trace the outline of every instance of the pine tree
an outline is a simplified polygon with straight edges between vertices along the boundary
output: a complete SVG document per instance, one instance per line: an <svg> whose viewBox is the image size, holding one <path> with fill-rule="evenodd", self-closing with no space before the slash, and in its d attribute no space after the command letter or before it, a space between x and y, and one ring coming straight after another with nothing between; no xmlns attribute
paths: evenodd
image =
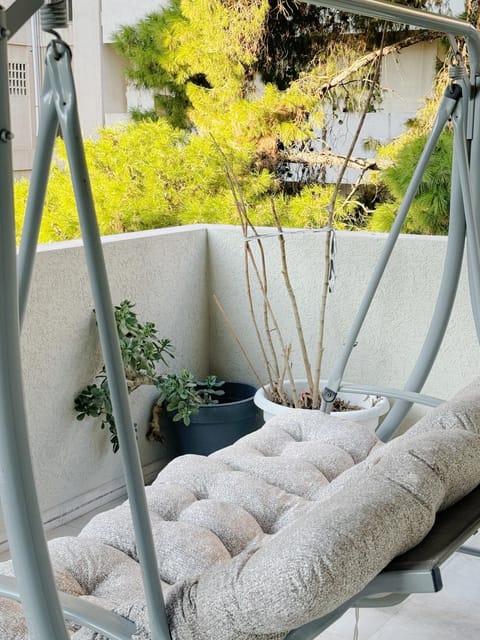
<svg viewBox="0 0 480 640"><path fill-rule="evenodd" d="M318 141L325 123L325 112L339 113L372 109L380 96L370 89L378 84L378 57L388 50L388 42L436 36L384 25L290 0L172 0L171 5L142 19L136 26L123 28L116 37L116 46L128 61L128 78L138 86L150 89L155 93L155 111L147 114L136 113L135 122L102 131L97 141L88 142L87 152L102 234L197 222L238 222L220 149L238 178L255 223L271 224L272 198L283 225L323 227L329 207L334 206L337 226L348 228L364 222L357 205L358 192L344 197L331 185L324 184L326 164L340 166L347 161L332 150L320 148ZM63 147L60 143L47 198L41 241L61 240L78 236L79 232ZM19 229L24 208L26 185L20 182L16 191ZM364 173L375 165L350 158L347 162Z"/></svg>

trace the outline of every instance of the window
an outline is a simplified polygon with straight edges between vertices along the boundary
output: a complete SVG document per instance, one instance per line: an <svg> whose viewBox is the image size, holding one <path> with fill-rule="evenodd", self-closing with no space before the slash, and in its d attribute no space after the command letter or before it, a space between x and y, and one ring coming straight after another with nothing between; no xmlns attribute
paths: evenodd
<svg viewBox="0 0 480 640"><path fill-rule="evenodd" d="M72 3L73 5L73 0L67 0L67 17L69 22L71 22L73 19L73 8Z"/></svg>
<svg viewBox="0 0 480 640"><path fill-rule="evenodd" d="M8 62L8 69L9 93L12 96L28 96L27 87L27 72L25 63L13 62Z"/></svg>

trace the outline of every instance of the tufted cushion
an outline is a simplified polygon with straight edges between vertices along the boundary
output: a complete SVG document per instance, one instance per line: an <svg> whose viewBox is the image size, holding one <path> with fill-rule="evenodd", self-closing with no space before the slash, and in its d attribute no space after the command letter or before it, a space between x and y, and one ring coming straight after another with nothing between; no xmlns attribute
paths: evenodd
<svg viewBox="0 0 480 640"><path fill-rule="evenodd" d="M140 603L140 608L145 608L143 587L139 565L123 553L111 547L103 545L94 540L71 537L66 537L50 541L49 546L57 585L60 590L107 608L114 609L126 615L134 603ZM29 638L21 607L18 603L0 598L0 627L2 640L25 640ZM78 626L70 624L68 628L75 639L92 638L92 631L80 630ZM14 576L11 560L0 564L2 575ZM129 593L128 604L125 598L125 593ZM163 585L167 594L169 585Z"/></svg>
<svg viewBox="0 0 480 640"><path fill-rule="evenodd" d="M363 426L323 415L279 416L232 446L206 457L189 455L172 460L147 490L154 540L173 640L281 640L290 629L331 611L361 590L392 558L418 543L430 531L436 512L462 497L480 482L480 384L478 380L450 402L435 410L402 436L385 446ZM63 590L94 601L136 620L139 640L150 638L129 508L127 503L93 518L77 538L60 539L50 544L58 584ZM0 627L11 640L26 640L26 630L17 605L0 599ZM96 636L85 629L71 628L74 640L92 640ZM0 565L0 572L11 572L11 564Z"/></svg>

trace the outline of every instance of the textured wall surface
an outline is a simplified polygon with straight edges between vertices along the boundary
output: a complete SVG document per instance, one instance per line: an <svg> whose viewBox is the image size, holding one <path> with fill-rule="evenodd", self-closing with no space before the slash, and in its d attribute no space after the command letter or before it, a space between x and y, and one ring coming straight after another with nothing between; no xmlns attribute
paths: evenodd
<svg viewBox="0 0 480 640"><path fill-rule="evenodd" d="M81 244L77 241L39 247L22 340L25 385L31 445L44 519L56 526L122 491L120 458L113 455L107 436L92 419L77 423L72 401L81 388L92 381L102 362L92 310L93 306ZM216 293L263 380L265 374L248 311L243 264L243 240L240 228L225 226L194 226L110 237L103 240L114 304L126 298L134 302L140 319L155 321L161 336L169 337L176 346L176 359L171 370L187 367L199 374L214 373L229 380L255 383L255 379L212 299ZM447 240L439 237L401 236L347 370L345 381L401 387L419 353L435 301ZM329 299L324 371L327 377L386 236L379 234L342 232L337 234L336 287ZM474 330L466 278L463 273L448 333L424 391L447 398L478 374L478 345ZM314 348L324 257L324 235L312 232L290 235L286 242L292 280L306 329L309 355ZM142 461L148 472L160 468L172 452L163 445L147 443L144 436L155 391L144 387L131 396L134 418L137 423ZM293 318L283 286L278 255L278 238L265 239L272 302L287 340L296 344ZM297 352L292 357L296 374L302 375Z"/></svg>
<svg viewBox="0 0 480 640"><path fill-rule="evenodd" d="M402 387L420 351L436 299L446 247L446 237L401 236L386 272L346 371L345 380L358 383ZM327 314L326 340L323 371L326 378L343 341L376 260L387 237L383 234L339 232L337 238L336 272L337 276L334 292L329 298ZM242 342L263 378L265 373L248 309L243 266L243 238L239 229L226 227L209 228L210 289L217 295L236 328ZM442 397L449 397L478 373L478 347L470 306L467 278L462 274L455 306L445 340L424 391ZM312 232L287 236L287 252L293 284L306 331L309 354L314 350L318 314L319 294L323 274L324 238L322 234ZM280 270L278 238L273 237L263 240L268 265L273 267L268 274L271 300L284 333L284 340L294 344L293 364L296 375L303 377L295 334L295 326ZM212 307L210 335L211 368L237 379L254 378L220 314Z"/></svg>
<svg viewBox="0 0 480 640"><path fill-rule="evenodd" d="M107 435L92 418L77 422L73 405L75 395L87 384L92 382L102 363L93 312L93 304L82 247L78 241L39 247L22 339L25 391L28 413L30 441L40 500L45 519L57 524L72 511L77 515L86 502L99 500L123 486L120 456L113 454ZM117 236L104 239L104 249L114 305L127 298L135 303L139 319L156 323L160 336L170 338L176 348L176 356L169 371L186 367L204 376L208 362L208 322L206 286L206 230L199 227ZM145 434L155 393L152 388L142 388L130 395L134 420L138 425L138 437L143 465L147 470L161 467L170 454L163 445L146 441Z"/></svg>

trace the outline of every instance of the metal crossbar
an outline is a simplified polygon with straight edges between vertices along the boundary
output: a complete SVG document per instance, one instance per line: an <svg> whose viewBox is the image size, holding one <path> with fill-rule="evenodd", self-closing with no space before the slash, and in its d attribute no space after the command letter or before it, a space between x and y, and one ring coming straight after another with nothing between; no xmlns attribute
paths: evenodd
<svg viewBox="0 0 480 640"><path fill-rule="evenodd" d="M130 412L110 294L82 143L68 46L57 37L47 50L45 83L42 96L42 112L23 236L17 266L13 196L13 178L8 81L7 40L41 7L61 12L65 0L16 0L8 9L0 8L0 188L2 206L0 224L0 496L17 580L0 579L0 595L21 600L31 636L39 640L68 640L64 617L85 625L113 639L127 640L136 633L133 623L88 603L80 604L56 589L35 488L29 447L20 355L20 328L25 312L50 164L57 127L61 128L70 165L103 352L107 370L145 589L152 639L166 640L170 638L143 485L141 469ZM390 390L390 395L400 398L382 428L382 436L389 437L393 432L403 411L417 400L433 406L440 401L419 393L436 355L446 327L456 292L466 236L472 305L477 331L480 337L480 230L478 221L480 152L478 125L480 105L478 94L480 55L480 36L467 22L373 0L304 0L311 4L326 6L466 37L470 59L470 78L465 76L452 83L444 97L432 132L383 253L371 279L343 351L330 377L324 403L326 407L341 386L345 366L398 236L402 223L438 137L448 119L453 118L455 132L454 165L452 176L451 219L445 267L433 320L418 361L403 391ZM420 589L435 590L440 584L434 567L421 572L396 575L398 594ZM333 622L353 602L349 602L317 624L291 633L289 638L307 640ZM385 577L377 577L363 595L386 588Z"/></svg>
<svg viewBox="0 0 480 640"><path fill-rule="evenodd" d="M64 618L69 621L89 628L103 635L107 635L112 640L130 640L137 630L134 623L107 610L94 605L76 596L59 592L59 598ZM22 601L17 582L14 578L7 576L0 576L0 592L2 596L20 602Z"/></svg>

